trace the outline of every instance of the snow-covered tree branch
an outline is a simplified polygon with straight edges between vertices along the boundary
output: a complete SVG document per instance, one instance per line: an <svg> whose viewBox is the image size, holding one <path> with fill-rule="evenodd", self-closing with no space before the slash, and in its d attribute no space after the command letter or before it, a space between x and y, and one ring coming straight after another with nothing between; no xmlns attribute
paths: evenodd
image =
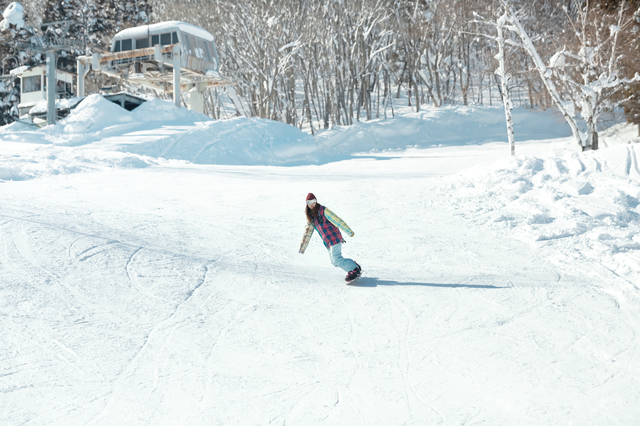
<svg viewBox="0 0 640 426"><path fill-rule="evenodd" d="M584 149L598 149L597 120L605 109L613 107L612 95L640 77L628 78L621 78L618 73L618 62L621 56L618 52L618 39L621 32L630 27L631 19L624 20L626 5L624 0L621 3L617 22L606 25L608 16L601 14L599 10L588 2L577 10L578 18L577 22L571 22L578 43L565 46L550 58L548 67L543 61L531 38L508 0L500 0L507 11L514 32L521 38L523 47L532 59L540 76L551 97L569 125L576 140ZM586 131L580 132L576 114L580 114L586 126ZM610 34L603 34L608 30Z"/></svg>

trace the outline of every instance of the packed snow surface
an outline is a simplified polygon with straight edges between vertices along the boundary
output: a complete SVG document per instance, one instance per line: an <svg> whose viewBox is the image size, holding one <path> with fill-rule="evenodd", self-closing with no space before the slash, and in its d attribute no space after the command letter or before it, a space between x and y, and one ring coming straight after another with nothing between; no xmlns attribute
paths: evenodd
<svg viewBox="0 0 640 426"><path fill-rule="evenodd" d="M39 130L18 122L0 129L0 424L60 425L257 424L343 425L440 424L636 424L640 415L640 172L635 127L618 124L601 133L601 151L579 153L565 124L550 112L514 110L517 157L509 156L502 108L451 107L413 112L399 108L397 116L330 130L314 136L278 122L243 118L215 121L160 100L149 101L130 113L94 94L80 103L66 120ZM365 275L353 286L344 285L344 272L333 267L317 234L304 255L297 254L304 226L304 197L310 191L356 231L342 252L362 265Z"/></svg>

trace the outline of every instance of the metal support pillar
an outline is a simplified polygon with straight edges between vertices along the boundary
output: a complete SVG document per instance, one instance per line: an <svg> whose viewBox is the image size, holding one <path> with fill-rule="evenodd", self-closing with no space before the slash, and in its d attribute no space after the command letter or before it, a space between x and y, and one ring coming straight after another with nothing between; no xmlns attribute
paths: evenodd
<svg viewBox="0 0 640 426"><path fill-rule="evenodd" d="M85 96L84 89L84 85L85 69L84 64L81 60L77 60L77 96L79 97L83 97Z"/></svg>
<svg viewBox="0 0 640 426"><path fill-rule="evenodd" d="M189 98L189 102L188 109L200 113L204 113L204 92L207 87L206 82L196 82L193 88L189 90L188 94Z"/></svg>
<svg viewBox="0 0 640 426"><path fill-rule="evenodd" d="M181 61L180 54L181 48L179 43L174 48L172 53L173 59L173 96L174 104L178 107L180 107L180 71Z"/></svg>
<svg viewBox="0 0 640 426"><path fill-rule="evenodd" d="M189 102L188 109L199 113L203 113L204 109L204 98L203 93L199 92L194 86L188 93L189 98Z"/></svg>
<svg viewBox="0 0 640 426"><path fill-rule="evenodd" d="M56 123L56 110L55 106L56 96L56 51L46 51L47 77L47 124L51 125Z"/></svg>
<svg viewBox="0 0 640 426"><path fill-rule="evenodd" d="M99 71L102 69L100 63L100 54L94 53L92 56L92 68L97 71Z"/></svg>

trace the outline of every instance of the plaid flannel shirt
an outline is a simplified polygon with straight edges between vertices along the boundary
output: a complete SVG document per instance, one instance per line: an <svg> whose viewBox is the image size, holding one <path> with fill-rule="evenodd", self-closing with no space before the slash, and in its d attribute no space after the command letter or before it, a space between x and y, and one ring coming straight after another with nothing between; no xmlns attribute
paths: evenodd
<svg viewBox="0 0 640 426"><path fill-rule="evenodd" d="M304 253L308 245L313 234L313 231L316 230L323 240L324 245L328 248L338 243L345 242L339 229L341 229L346 233L352 237L353 232L349 226L339 217L329 209L323 206L319 207L319 217L306 225L299 251L300 253Z"/></svg>

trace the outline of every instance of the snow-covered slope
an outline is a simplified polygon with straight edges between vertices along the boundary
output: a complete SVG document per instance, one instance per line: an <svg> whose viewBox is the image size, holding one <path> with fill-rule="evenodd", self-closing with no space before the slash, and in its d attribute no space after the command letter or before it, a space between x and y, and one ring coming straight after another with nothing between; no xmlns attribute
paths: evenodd
<svg viewBox="0 0 640 426"><path fill-rule="evenodd" d="M441 189L443 197L452 197L452 204L471 222L498 230L526 241L533 241L556 247L560 257L570 264L575 256L588 258L635 282L640 282L640 258L637 251L640 247L640 171L638 167L639 152L636 145L619 145L614 147L585 155L570 151L555 151L542 156L513 158L497 162L489 168L468 170Z"/></svg>
<svg viewBox="0 0 640 426"><path fill-rule="evenodd" d="M640 415L639 191L634 129L619 125L602 134L606 149L582 154L569 142L567 129L552 114L518 111L516 158L509 158L500 108L444 108L331 130L314 137L278 123L248 118L216 122L156 100L133 113L111 108L101 97L90 97L67 120L38 132L8 125L0 134L0 424L66 425L259 424L387 425L392 424L634 424ZM333 268L316 234L305 256L297 253L304 224L304 196L311 191L356 231L343 250L366 271L358 286L344 286L344 272Z"/></svg>
<svg viewBox="0 0 640 426"><path fill-rule="evenodd" d="M63 152L78 159L66 158L66 162L81 170L92 167L86 163L95 160L100 166L109 161L119 162L132 157L120 153L134 153L143 163L156 164L158 159L183 160L198 164L289 166L293 165L322 164L348 159L354 154L439 146L453 146L485 143L504 140L504 114L501 108L450 107L428 110L418 113L405 112L394 118L332 129L314 137L294 127L268 120L239 118L222 121L212 121L208 117L175 107L172 103L153 99L131 112L125 110L97 95L91 95L80 104L69 117L40 131L28 131L17 123L0 130L4 141L40 144L38 163L52 164L49 160ZM526 140L568 136L569 134L553 113L537 113L518 108L513 114L519 138ZM4 170L4 179L22 179L37 175L30 171L15 173ZM82 149L65 150L65 146Z"/></svg>

